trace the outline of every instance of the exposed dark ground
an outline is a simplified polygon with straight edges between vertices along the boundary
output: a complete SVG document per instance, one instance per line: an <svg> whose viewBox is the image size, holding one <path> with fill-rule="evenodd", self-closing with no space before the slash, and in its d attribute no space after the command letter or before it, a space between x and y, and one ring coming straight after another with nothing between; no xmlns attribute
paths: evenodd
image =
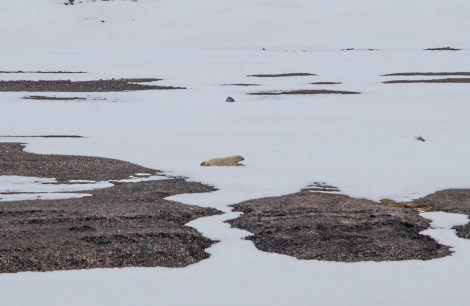
<svg viewBox="0 0 470 306"><path fill-rule="evenodd" d="M470 189L447 189L432 194L415 201L414 202L420 205L430 205L433 211L443 211L451 213L458 213L463 214L470 215ZM470 224L467 223L466 225L456 227L457 235L462 238L470 239Z"/></svg>
<svg viewBox="0 0 470 306"><path fill-rule="evenodd" d="M113 187L89 191L90 196L78 199L0 202L0 272L41 271L112 267L147 266L183 267L209 257L204 250L215 242L204 237L194 229L183 225L192 220L200 217L221 213L214 209L187 205L163 199L168 196L181 193L202 192L213 191L213 188L197 183L189 183L182 179L166 179L165 180L129 183L115 183ZM44 177L54 177L64 184L68 180L113 180L124 179L136 173L155 173L155 170L145 168L129 163L117 160L93 157L30 154L23 152L21 144L0 143L0 175L14 175Z"/></svg>
<svg viewBox="0 0 470 306"><path fill-rule="evenodd" d="M93 195L79 199L0 202L0 272L42 271L107 267L151 266L183 267L209 257L204 250L214 242L184 224L196 218L221 213L217 210L182 204L166 200L167 196L180 193L213 191L213 188L197 183L189 183L182 179L163 179L165 180L134 183L115 183L114 187L85 192ZM411 202L397 202L390 200L374 201L353 198L339 194L340 190L324 182L316 182L300 192L284 196L251 200L232 206L245 214L236 219L228 221L232 226L250 231L254 234L249 237L260 250L293 256L297 258L347 262L367 261L425 260L447 256L451 253L448 247L440 245L430 237L418 234L429 227L429 222L418 215L418 209L428 211L441 211L470 214L470 189L443 190ZM20 144L0 143L0 175L17 175L41 177L55 177L61 184L72 180L120 180L136 173L156 173L156 171L118 160L92 157L32 154L23 152ZM470 225L457 227L460 238L470 238Z"/></svg>
<svg viewBox="0 0 470 306"><path fill-rule="evenodd" d="M29 74L82 74L87 72L79 71L36 71L27 71L19 70L13 71L9 70L11 71L0 71L1 74L11 74L9 73L16 74L24 74L22 73Z"/></svg>
<svg viewBox="0 0 470 306"><path fill-rule="evenodd" d="M331 90L327 90L321 89L317 90L309 89L305 89L301 90L279 91L269 91L253 92L248 94L251 95L304 95L323 94L360 94L360 92L349 91Z"/></svg>
<svg viewBox="0 0 470 306"><path fill-rule="evenodd" d="M455 48L447 46L445 47L429 48L428 48L424 50L431 51L458 51L462 49L457 48Z"/></svg>
<svg viewBox="0 0 470 306"><path fill-rule="evenodd" d="M40 80L36 81L28 80L22 80L0 81L0 91L14 91L37 92L113 92L120 91L143 90L156 90L179 89L186 89L181 87L136 84L138 83L158 81L162 79L148 78L133 78L131 79L121 79L99 80L82 81L60 80Z"/></svg>
<svg viewBox="0 0 470 306"><path fill-rule="evenodd" d="M339 82L330 82L326 81L328 82L314 82L309 84L316 85L338 85L343 83Z"/></svg>
<svg viewBox="0 0 470 306"><path fill-rule="evenodd" d="M470 72L407 72L401 73L395 73L385 74L381 76L470 76Z"/></svg>
<svg viewBox="0 0 470 306"><path fill-rule="evenodd" d="M245 213L237 219L228 221L232 226L250 231L255 235L248 237L261 250L289 255L302 259L313 259L331 261L353 262L360 261L391 261L415 259L425 260L442 257L450 254L449 248L438 244L434 239L418 234L429 227L428 221L419 216L416 210L407 208L389 207L369 200L352 198L344 195L314 192L305 190L298 193L277 197L251 200L235 205L235 210Z"/></svg>
<svg viewBox="0 0 470 306"><path fill-rule="evenodd" d="M81 97L62 97L50 96L34 95L30 95L32 96L26 96L22 98L24 99L35 100L39 100L58 101L83 101L87 100L87 98Z"/></svg>
<svg viewBox="0 0 470 306"><path fill-rule="evenodd" d="M249 238L260 250L290 255L302 259L315 259L347 262L369 260L374 261L416 259L424 260L446 256L450 253L448 247L439 245L432 238L418 234L429 226L428 221L418 216L418 211L440 211L470 215L470 189L453 189L443 190L410 202L400 202L384 199L379 203L363 199L357 199L338 194L312 192L312 191L339 192L335 187L322 183L315 183L299 193L278 197L252 200L234 205L235 210L245 212L242 216L229 222L232 226L250 231L255 234ZM470 239L470 224L456 227L457 235L462 238Z"/></svg>
<svg viewBox="0 0 470 306"><path fill-rule="evenodd" d="M269 77L284 77L303 76L315 76L318 74L306 73L300 73L296 72L294 73L290 73L272 74L258 74L248 75L250 77L271 78Z"/></svg>
<svg viewBox="0 0 470 306"><path fill-rule="evenodd" d="M383 83L387 84L402 83L470 83L470 78L445 78L441 79L433 79L413 80L396 80L384 81Z"/></svg>

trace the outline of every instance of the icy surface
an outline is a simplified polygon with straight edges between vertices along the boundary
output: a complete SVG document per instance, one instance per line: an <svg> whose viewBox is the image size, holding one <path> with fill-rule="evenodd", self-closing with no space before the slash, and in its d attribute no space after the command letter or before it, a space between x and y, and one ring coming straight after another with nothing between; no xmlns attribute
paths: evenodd
<svg viewBox="0 0 470 306"><path fill-rule="evenodd" d="M113 186L110 182L90 182L84 183L80 181L69 184L58 184L54 178L42 178L18 176L0 176L0 201L10 201L33 200L41 199L43 200L78 198L91 195L84 193L75 193L72 191L83 191L102 188L105 188Z"/></svg>
<svg viewBox="0 0 470 306"><path fill-rule="evenodd" d="M468 165L470 130L470 87L466 84L381 84L385 81L402 77L381 77L385 73L412 72L470 71L469 41L468 36L470 2L464 0L392 1L350 0L314 1L307 0L159 1L152 0L87 2L64 6L63 0L27 1L2 0L0 4L1 71L86 71L82 74L0 74L1 79L59 79L85 80L126 77L158 77L161 85L185 86L188 90L109 93L93 94L93 99L67 102L24 100L21 92L0 94L0 140L27 143L27 152L102 156L121 159L215 186L219 190L211 193L173 196L173 200L221 209L228 214L196 220L190 223L207 236L222 241L210 248L211 258L184 269L120 269L0 275L0 305L374 305L467 305L470 295L466 281L470 267L470 242L457 238L447 221L430 232L442 243L451 245L455 251L453 255L440 260L352 264L305 261L257 251L251 242L241 239L249 233L231 228L221 221L238 216L226 206L248 199L292 193L319 180L337 187L345 194L372 199L410 200L447 188L470 188ZM324 88L310 83L320 81L342 82L324 89L360 91L362 95L279 96L250 96L252 91ZM243 155L245 167L199 167L207 159L236 154ZM319 76L281 78L253 78L250 74L308 72ZM82 135L81 139L21 138L1 137L12 135L55 135ZM464 48L455 52L431 52L422 49L445 46ZM261 84L255 87L220 85L236 83ZM435 223L448 218L437 213ZM236 103L225 103L227 96L234 97ZM346 48L379 50L341 51ZM415 136L422 136L426 142L416 141Z"/></svg>

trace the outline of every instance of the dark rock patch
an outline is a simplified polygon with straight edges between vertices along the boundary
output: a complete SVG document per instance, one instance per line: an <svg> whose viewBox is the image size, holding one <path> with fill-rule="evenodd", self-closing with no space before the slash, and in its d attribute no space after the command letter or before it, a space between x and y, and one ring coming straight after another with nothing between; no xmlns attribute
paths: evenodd
<svg viewBox="0 0 470 306"><path fill-rule="evenodd" d="M455 48L447 46L445 47L430 48L424 49L427 51L458 51L462 49L457 48Z"/></svg>
<svg viewBox="0 0 470 306"><path fill-rule="evenodd" d="M16 71L0 71L0 73L5 74L13 73L18 74L23 74L21 73L30 74L83 74L87 72L79 71L59 71L28 71L18 70Z"/></svg>
<svg viewBox="0 0 470 306"><path fill-rule="evenodd" d="M250 77L271 78L269 77L285 77L304 76L316 76L316 74L308 73L282 73L280 74L258 74L248 75Z"/></svg>
<svg viewBox="0 0 470 306"><path fill-rule="evenodd" d="M387 84L408 83L470 83L470 78L446 78L442 79L433 79L413 80L395 80L385 81L382 83Z"/></svg>
<svg viewBox="0 0 470 306"><path fill-rule="evenodd" d="M58 97L52 96L54 97L48 96L33 95L31 96L27 96L23 97L23 99L38 100L42 100L61 101L80 101L87 100L87 98L79 97Z"/></svg>
<svg viewBox="0 0 470 306"><path fill-rule="evenodd" d="M60 80L41 80L37 81L27 80L18 80L0 81L0 91L19 91L42 92L112 92L138 90L158 90L181 89L186 89L182 87L137 84L139 83L159 81L161 79L147 78L133 78L131 79L120 79L100 80L82 81Z"/></svg>
<svg viewBox="0 0 470 306"><path fill-rule="evenodd" d="M437 211L442 211L450 213L457 213L461 214L470 215L470 189L449 189L445 190L439 191L427 196L412 202L418 205L430 207L430 210ZM467 223L466 225L460 226L455 227L457 234L460 238L470 239L470 224Z"/></svg>
<svg viewBox="0 0 470 306"><path fill-rule="evenodd" d="M338 85L343 83L340 82L314 82L309 84L316 85Z"/></svg>
<svg viewBox="0 0 470 306"><path fill-rule="evenodd" d="M83 136L77 135L8 135L4 136L0 136L0 138L83 138Z"/></svg>
<svg viewBox="0 0 470 306"><path fill-rule="evenodd" d="M378 49L370 48L358 48L360 49L354 48L347 48L345 49L340 49L343 51L378 51Z"/></svg>
<svg viewBox="0 0 470 306"><path fill-rule="evenodd" d="M349 91L329 90L323 90L325 89L318 90L308 89L305 89L301 90L279 91L267 91L257 92L247 93L250 95L307 95L326 94L360 94L360 92Z"/></svg>
<svg viewBox="0 0 470 306"><path fill-rule="evenodd" d="M284 196L251 200L234 205L234 209L245 213L238 218L228 221L234 227L244 229L254 234L246 239L253 240L256 247L263 251L272 252L293 256L300 259L310 259L347 262L368 261L394 261L415 259L426 260L442 257L450 254L449 248L441 245L431 238L419 233L429 227L429 222L420 217L417 210L383 205L379 203L364 199L357 199L342 195L327 193L310 192L305 190L298 193Z"/></svg>
<svg viewBox="0 0 470 306"><path fill-rule="evenodd" d="M381 76L470 76L470 72L406 72L404 73L397 73L385 74Z"/></svg>
<svg viewBox="0 0 470 306"><path fill-rule="evenodd" d="M260 86L260 84L243 83L235 83L233 84L222 84L222 86L242 86L246 87L251 86Z"/></svg>
<svg viewBox="0 0 470 306"><path fill-rule="evenodd" d="M28 271L44 271L77 269L146 266L183 267L209 257L204 250L215 242L204 237L193 228L185 226L187 222L203 216L208 216L221 213L215 209L183 204L163 199L171 195L182 193L214 191L213 188L197 183L190 183L182 179L166 179L162 180L138 182L133 183L115 182L113 187L88 191L92 196L75 199L1 202L0 210L0 273ZM72 156L30 154L22 151L22 145L1 143L0 148L0 175L15 175L59 178L63 180L79 179L88 180L98 180L123 179L137 172L155 173L156 171L125 162L105 158Z"/></svg>

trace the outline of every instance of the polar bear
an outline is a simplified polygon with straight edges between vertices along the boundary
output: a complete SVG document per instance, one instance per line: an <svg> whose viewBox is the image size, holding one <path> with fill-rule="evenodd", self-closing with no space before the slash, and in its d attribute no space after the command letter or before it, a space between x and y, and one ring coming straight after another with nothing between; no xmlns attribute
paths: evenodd
<svg viewBox="0 0 470 306"><path fill-rule="evenodd" d="M236 155L232 156L219 158L214 158L207 161L202 162L200 166L243 166L245 165L239 163L239 162L244 160L245 159L241 156L240 155Z"/></svg>

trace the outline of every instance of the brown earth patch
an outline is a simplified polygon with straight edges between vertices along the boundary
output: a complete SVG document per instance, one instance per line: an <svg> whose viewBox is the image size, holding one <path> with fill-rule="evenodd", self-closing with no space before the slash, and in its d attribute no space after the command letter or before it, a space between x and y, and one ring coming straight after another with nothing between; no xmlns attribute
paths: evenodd
<svg viewBox="0 0 470 306"><path fill-rule="evenodd" d="M306 190L297 193L284 196L252 200L233 205L235 210L245 213L237 219L228 221L232 226L250 231L254 234L246 238L253 241L256 247L260 250L288 255L301 259L310 259L347 262L368 261L391 261L416 259L425 260L443 257L450 254L449 248L438 244L435 240L419 233L429 227L429 222L419 216L417 210L399 207L382 205L369 200L352 198L344 195L314 192Z"/></svg>
<svg viewBox="0 0 470 306"><path fill-rule="evenodd" d="M428 48L424 50L431 51L458 51L462 49L457 48L453 48L448 46L446 47L429 48Z"/></svg>
<svg viewBox="0 0 470 306"><path fill-rule="evenodd" d="M237 83L235 84L222 84L222 86L260 86L260 84L256 84L244 83Z"/></svg>
<svg viewBox="0 0 470 306"><path fill-rule="evenodd" d="M370 48L364 48L360 49L352 48L345 48L347 49L342 49L340 50L347 51L378 51L378 49Z"/></svg>
<svg viewBox="0 0 470 306"><path fill-rule="evenodd" d="M468 215L470 216L470 189L446 189L448 190L443 190L414 201L418 203L423 203L426 205L432 205L434 211L442 211L452 213L456 213ZM457 235L461 238L470 239L470 225L468 222L466 225L460 226L455 227L457 231Z"/></svg>
<svg viewBox="0 0 470 306"><path fill-rule="evenodd" d="M343 83L340 82L314 82L309 84L316 85L338 85Z"/></svg>
<svg viewBox="0 0 470 306"><path fill-rule="evenodd" d="M9 135L5 136L0 136L0 138L83 138L83 136L77 135Z"/></svg>
<svg viewBox="0 0 470 306"><path fill-rule="evenodd" d="M385 74L381 76L470 76L470 72L407 72L405 73L397 73Z"/></svg>
<svg viewBox="0 0 470 306"><path fill-rule="evenodd" d="M62 101L80 101L87 100L87 98L79 97L57 97L34 95L32 96L26 96L22 98L24 99L39 100L43 100Z"/></svg>
<svg viewBox="0 0 470 306"><path fill-rule="evenodd" d="M28 71L18 70L16 71L0 71L0 73L5 74L13 73L18 74L22 73L31 74L82 74L87 72L79 71Z"/></svg>
<svg viewBox="0 0 470 306"><path fill-rule="evenodd" d="M417 80L395 80L385 81L382 83L387 84L406 83L470 83L470 78L447 78L443 79L437 79Z"/></svg>
<svg viewBox="0 0 470 306"><path fill-rule="evenodd" d="M360 94L360 92L349 91L329 90L319 89L321 90L306 89L301 90L279 91L267 91L257 92L247 93L250 95L305 95L324 94Z"/></svg>
<svg viewBox="0 0 470 306"><path fill-rule="evenodd" d="M137 90L157 90L180 89L186 89L181 87L150 85L136 84L138 83L158 81L162 79L146 78L131 78L129 79L120 79L100 80L82 81L60 80L41 80L37 81L27 80L22 80L0 81L0 91L22 91L45 92L111 92Z"/></svg>
<svg viewBox="0 0 470 306"><path fill-rule="evenodd" d="M277 77L285 77L304 76L315 76L318 74L306 73L284 73L280 74L258 74L248 75L248 77L258 77L262 78Z"/></svg>
<svg viewBox="0 0 470 306"><path fill-rule="evenodd" d="M214 209L183 204L163 199L173 194L214 191L213 188L197 183L190 183L182 179L165 179L163 180L130 183L114 182L115 186L109 188L87 191L91 196L77 199L1 202L0 210L0 272L5 273L25 271L48 271L57 270L143 266L183 267L209 257L204 250L215 242L204 237L194 229L183 225L191 220L201 217L221 213ZM55 177L60 181L77 179L82 180L117 180L126 178L135 173L156 173L154 170L117 160L93 157L30 154L22 151L22 145L3 142L0 146L0 175L14 175L44 177Z"/></svg>

